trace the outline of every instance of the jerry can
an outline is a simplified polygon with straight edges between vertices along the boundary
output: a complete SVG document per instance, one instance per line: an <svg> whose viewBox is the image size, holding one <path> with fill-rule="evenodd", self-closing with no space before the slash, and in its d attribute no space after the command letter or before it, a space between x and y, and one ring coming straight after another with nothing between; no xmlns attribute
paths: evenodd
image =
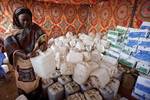
<svg viewBox="0 0 150 100"><path fill-rule="evenodd" d="M42 80L42 88L45 89L47 88L55 82L50 78L48 79L46 79Z"/></svg>
<svg viewBox="0 0 150 100"><path fill-rule="evenodd" d="M118 72L113 75L113 77L119 80L120 82L122 78L122 76L125 70L122 68L118 67Z"/></svg>
<svg viewBox="0 0 150 100"><path fill-rule="evenodd" d="M56 83L58 78L58 77L62 76L61 75L60 71L58 70L57 70L53 73L52 73L51 77Z"/></svg>
<svg viewBox="0 0 150 100"><path fill-rule="evenodd" d="M63 85L64 85L72 81L72 80L70 76L66 76L64 75L59 77L58 78L58 82Z"/></svg>
<svg viewBox="0 0 150 100"><path fill-rule="evenodd" d="M48 79L46 79L42 80L42 88L44 97L48 97L47 91L49 86L53 84L55 82L50 78Z"/></svg>
<svg viewBox="0 0 150 100"><path fill-rule="evenodd" d="M93 88L92 84L88 81L86 82L85 83L80 85L82 93L83 92L84 92Z"/></svg>
<svg viewBox="0 0 150 100"><path fill-rule="evenodd" d="M81 93L76 93L67 97L67 100L86 100L83 94Z"/></svg>
<svg viewBox="0 0 150 100"><path fill-rule="evenodd" d="M55 57L54 53L53 52L49 47L45 52L43 52L39 50L39 55L35 57L31 58L30 59L31 62L34 70L36 74L40 77L44 79L50 78L51 75L54 71L55 73L56 66L54 57Z"/></svg>
<svg viewBox="0 0 150 100"><path fill-rule="evenodd" d="M72 81L74 82L70 82L65 85L65 95L68 96L73 94L79 91L80 91L80 87L79 86L76 82Z"/></svg>
<svg viewBox="0 0 150 100"><path fill-rule="evenodd" d="M113 100L114 96L114 92L109 86L105 86L107 87L101 88L99 89L101 94L105 100Z"/></svg>
<svg viewBox="0 0 150 100"><path fill-rule="evenodd" d="M85 95L86 100L103 100L101 95L98 93L100 92L94 89L91 90L87 90L89 91L84 92L84 97Z"/></svg>
<svg viewBox="0 0 150 100"><path fill-rule="evenodd" d="M114 92L114 98L117 94L119 89L120 83L120 81L114 78L112 80L108 85Z"/></svg>
<svg viewBox="0 0 150 100"><path fill-rule="evenodd" d="M48 87L48 94L49 100L63 100L64 98L64 87L58 82L57 82L52 85Z"/></svg>

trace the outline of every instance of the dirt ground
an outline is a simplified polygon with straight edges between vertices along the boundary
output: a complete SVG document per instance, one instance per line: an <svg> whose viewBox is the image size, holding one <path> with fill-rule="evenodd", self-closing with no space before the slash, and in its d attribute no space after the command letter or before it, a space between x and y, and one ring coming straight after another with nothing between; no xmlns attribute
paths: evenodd
<svg viewBox="0 0 150 100"><path fill-rule="evenodd" d="M4 80L0 81L0 100L15 100L17 92L16 89L15 79L14 75L14 71L13 70L11 71L8 73L7 72L8 80Z"/></svg>

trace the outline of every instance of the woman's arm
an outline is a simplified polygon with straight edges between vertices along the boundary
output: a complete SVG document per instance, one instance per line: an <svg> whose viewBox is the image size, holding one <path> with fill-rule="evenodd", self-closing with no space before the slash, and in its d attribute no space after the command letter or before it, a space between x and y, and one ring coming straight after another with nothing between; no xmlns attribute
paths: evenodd
<svg viewBox="0 0 150 100"><path fill-rule="evenodd" d="M38 43L38 46L41 51L46 51L47 47L47 37L45 33L44 35L40 36Z"/></svg>
<svg viewBox="0 0 150 100"><path fill-rule="evenodd" d="M29 58L29 56L27 56L24 52L20 51L16 51L18 52L15 52L15 56L23 58L25 60Z"/></svg>

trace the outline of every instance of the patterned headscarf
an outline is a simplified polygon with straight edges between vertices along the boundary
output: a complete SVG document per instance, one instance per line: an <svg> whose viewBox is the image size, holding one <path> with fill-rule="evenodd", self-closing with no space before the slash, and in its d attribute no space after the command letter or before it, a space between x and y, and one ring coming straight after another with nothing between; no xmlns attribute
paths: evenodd
<svg viewBox="0 0 150 100"><path fill-rule="evenodd" d="M21 27L18 17L20 14L28 14L31 18L32 21L32 12L30 11L31 10L25 7L20 7L16 9L13 14L13 25L21 29L22 29L22 25Z"/></svg>

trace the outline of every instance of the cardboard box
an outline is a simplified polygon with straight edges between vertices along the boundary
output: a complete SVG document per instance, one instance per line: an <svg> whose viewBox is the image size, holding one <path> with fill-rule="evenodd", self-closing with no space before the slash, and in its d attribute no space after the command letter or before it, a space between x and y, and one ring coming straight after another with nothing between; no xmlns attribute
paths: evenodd
<svg viewBox="0 0 150 100"><path fill-rule="evenodd" d="M138 62L136 66L136 69L140 72L145 74L149 74L150 70L150 63L148 62Z"/></svg>
<svg viewBox="0 0 150 100"><path fill-rule="evenodd" d="M122 64L131 68L134 68L136 64L137 60L133 57L125 53L121 52L120 55L120 56L119 60L118 60L120 64Z"/></svg>
<svg viewBox="0 0 150 100"><path fill-rule="evenodd" d="M126 33L128 28L126 27L121 26L117 26L115 30L116 31L117 31L124 34L125 33Z"/></svg>
<svg viewBox="0 0 150 100"><path fill-rule="evenodd" d="M140 29L149 29L150 31L150 22L143 22L140 27Z"/></svg>
<svg viewBox="0 0 150 100"><path fill-rule="evenodd" d="M109 56L114 58L117 59L119 58L120 54L116 52L109 49L110 50L106 50L106 55L110 55Z"/></svg>
<svg viewBox="0 0 150 100"><path fill-rule="evenodd" d="M144 100L150 100L150 78L148 77L142 76L138 76L138 78L135 85L133 92L142 98L144 98Z"/></svg>

